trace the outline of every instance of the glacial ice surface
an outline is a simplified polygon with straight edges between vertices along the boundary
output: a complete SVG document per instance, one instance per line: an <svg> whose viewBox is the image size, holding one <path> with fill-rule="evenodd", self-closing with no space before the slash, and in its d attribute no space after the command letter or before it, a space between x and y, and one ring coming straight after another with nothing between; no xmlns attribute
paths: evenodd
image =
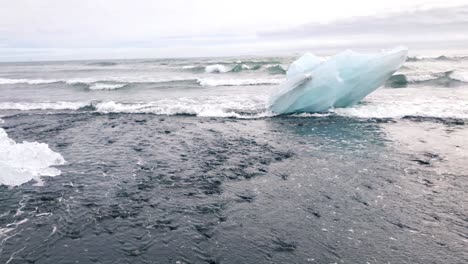
<svg viewBox="0 0 468 264"><path fill-rule="evenodd" d="M49 166L65 164L64 158L58 153L51 150L46 143L30 142L17 143L8 136L4 129L0 128L0 184L14 186L22 184L34 179L35 179L40 183L39 176L56 176L60 174L59 170Z"/></svg>
<svg viewBox="0 0 468 264"><path fill-rule="evenodd" d="M342 108L354 105L379 87L399 69L406 59L408 50L402 46L391 50L375 54L363 54L348 50L341 52L328 59L323 58L307 53L291 64L287 72L287 79L273 92L268 101L267 106L273 112L282 114L308 112L323 112L333 108Z"/></svg>

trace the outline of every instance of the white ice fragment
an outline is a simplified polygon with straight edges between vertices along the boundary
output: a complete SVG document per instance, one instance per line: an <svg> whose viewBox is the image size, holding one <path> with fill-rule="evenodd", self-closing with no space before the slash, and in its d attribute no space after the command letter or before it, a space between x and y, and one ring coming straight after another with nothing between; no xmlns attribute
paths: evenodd
<svg viewBox="0 0 468 264"><path fill-rule="evenodd" d="M50 167L51 166L64 164L65 160L60 154L53 151L49 148L47 144L35 142L29 142L17 143L13 140L9 138L5 130L0 128L0 171L2 172L0 175L0 184L16 186L27 182L33 179L39 179L39 176L56 176L61 173L58 169Z"/></svg>
<svg viewBox="0 0 468 264"><path fill-rule="evenodd" d="M382 85L395 72L399 69L406 59L408 50L402 46L388 51L375 54L362 54L348 50L340 53L326 60L311 54L307 53L292 64L287 72L287 80L280 85L273 93L268 100L267 107L273 112L282 114L308 112L323 112L333 108L348 107L354 105Z"/></svg>

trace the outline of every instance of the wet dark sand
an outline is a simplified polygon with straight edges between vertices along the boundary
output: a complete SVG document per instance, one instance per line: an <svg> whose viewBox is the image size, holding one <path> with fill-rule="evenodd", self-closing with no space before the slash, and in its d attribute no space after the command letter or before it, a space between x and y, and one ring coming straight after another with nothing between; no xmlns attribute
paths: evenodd
<svg viewBox="0 0 468 264"><path fill-rule="evenodd" d="M318 263L468 263L468 173L466 162L468 128L464 121L414 118L399 120L359 120L340 117L302 118L283 117L255 120L124 114L101 115L89 113L51 115L39 113L5 117L3 126L12 139L44 142L67 159L67 165L59 166L62 176L44 178L44 186L34 186L30 183L14 188L0 187L0 263Z"/></svg>

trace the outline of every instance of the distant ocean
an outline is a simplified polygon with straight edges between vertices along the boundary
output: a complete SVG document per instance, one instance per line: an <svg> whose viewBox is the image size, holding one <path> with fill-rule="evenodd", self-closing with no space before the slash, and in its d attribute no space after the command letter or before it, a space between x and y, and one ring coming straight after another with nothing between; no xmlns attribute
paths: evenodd
<svg viewBox="0 0 468 264"><path fill-rule="evenodd" d="M291 115L277 115L266 110L265 103L272 89L283 81L289 64L297 58L291 57L256 57L116 60L0 63L0 226L0 263L327 263L468 263L468 194L468 56L411 57L383 86L355 106L321 113L299 113Z"/></svg>

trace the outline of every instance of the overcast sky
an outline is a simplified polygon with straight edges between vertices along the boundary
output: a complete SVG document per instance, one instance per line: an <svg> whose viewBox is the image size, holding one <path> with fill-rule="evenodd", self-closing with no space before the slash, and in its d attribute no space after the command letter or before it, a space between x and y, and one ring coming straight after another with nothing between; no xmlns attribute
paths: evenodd
<svg viewBox="0 0 468 264"><path fill-rule="evenodd" d="M360 0L346 1L330 0L322 1L300 0L277 1L265 0L238 0L234 1L214 0L163 0L0 0L0 61L25 60L153 57L218 56L269 54L309 50L331 50L344 47L387 48L389 44L399 44L421 48L436 48L455 49L468 46L467 30L468 26L468 0L429 1L425 0Z"/></svg>

